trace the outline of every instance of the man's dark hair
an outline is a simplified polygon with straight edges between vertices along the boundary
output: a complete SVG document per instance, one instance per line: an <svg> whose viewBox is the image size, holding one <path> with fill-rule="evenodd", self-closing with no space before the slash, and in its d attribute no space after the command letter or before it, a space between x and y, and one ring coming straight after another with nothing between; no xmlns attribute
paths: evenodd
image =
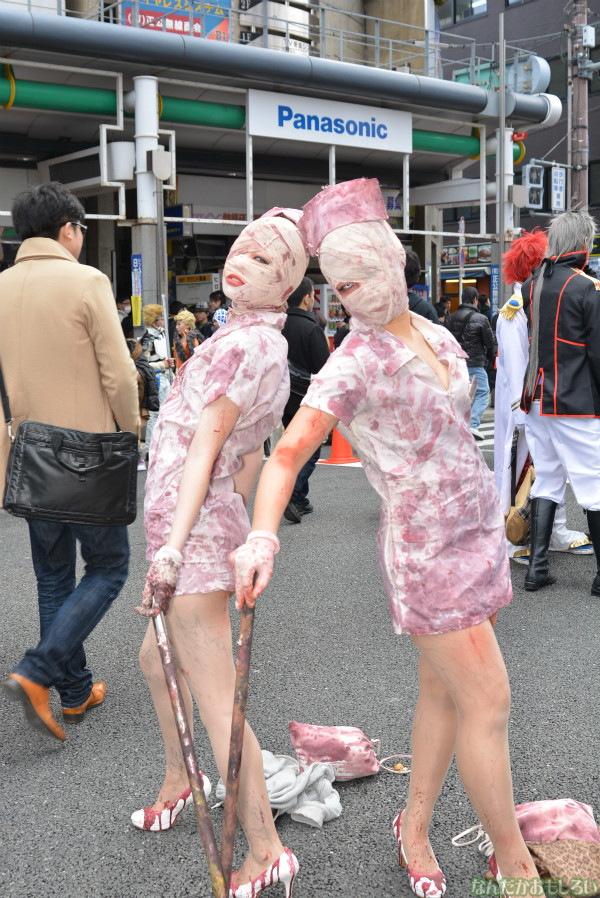
<svg viewBox="0 0 600 898"><path fill-rule="evenodd" d="M305 296L310 295L314 289L314 285L311 279L307 277L304 277L300 284L288 298L287 301L288 308L298 307Z"/></svg>
<svg viewBox="0 0 600 898"><path fill-rule="evenodd" d="M170 302L169 307L169 315L175 315L187 307L184 304L175 299Z"/></svg>
<svg viewBox="0 0 600 898"><path fill-rule="evenodd" d="M438 317L442 317L446 315L447 313L446 307L444 302L441 301L435 304L435 309L437 313Z"/></svg>
<svg viewBox="0 0 600 898"><path fill-rule="evenodd" d="M124 335L126 339L134 339L134 333L133 318L131 313L130 313L124 317L121 322L121 327Z"/></svg>
<svg viewBox="0 0 600 898"><path fill-rule="evenodd" d="M413 251L406 251L405 275L407 286L409 289L419 281L421 273L421 262L418 254Z"/></svg>
<svg viewBox="0 0 600 898"><path fill-rule="evenodd" d="M217 289L219 290L214 291L209 294L209 301L218 301L221 307L225 306L227 299L224 293L221 289Z"/></svg>
<svg viewBox="0 0 600 898"><path fill-rule="evenodd" d="M12 219L17 236L22 240L34 237L48 237L56 240L61 227L69 221L84 223L85 217L85 210L78 198L59 181L29 187L15 198L12 208Z"/></svg>
<svg viewBox="0 0 600 898"><path fill-rule="evenodd" d="M472 286L467 286L463 288L461 296L461 303L470 305L477 301L478 297L478 292L476 288Z"/></svg>

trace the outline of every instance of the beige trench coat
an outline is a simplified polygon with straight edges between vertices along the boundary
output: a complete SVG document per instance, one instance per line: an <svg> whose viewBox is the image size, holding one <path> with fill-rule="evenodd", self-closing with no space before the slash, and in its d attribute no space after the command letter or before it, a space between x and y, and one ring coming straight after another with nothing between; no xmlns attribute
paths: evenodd
<svg viewBox="0 0 600 898"><path fill-rule="evenodd" d="M15 266L0 274L0 359L13 419L13 433L21 420L32 420L92 432L116 431L115 419L121 429L138 433L138 403L136 370L124 339L110 283L106 276L93 267L82 265L58 242L49 238L31 238L24 241L17 254ZM7 429L2 418L0 425L0 498L3 491L9 448Z"/></svg>

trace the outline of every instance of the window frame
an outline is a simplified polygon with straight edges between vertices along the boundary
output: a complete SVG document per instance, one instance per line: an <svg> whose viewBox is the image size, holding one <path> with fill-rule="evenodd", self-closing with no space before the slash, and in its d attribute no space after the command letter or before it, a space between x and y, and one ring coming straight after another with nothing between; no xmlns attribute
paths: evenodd
<svg viewBox="0 0 600 898"><path fill-rule="evenodd" d="M451 21L446 24L442 24L440 13L441 7L438 8L438 18L440 21L440 25L441 31L472 20L478 18L488 15L489 0L484 0L485 6L484 10L480 12L475 12L457 19L456 14L456 6L457 0L447 0L447 2L450 6L451 13L450 17Z"/></svg>

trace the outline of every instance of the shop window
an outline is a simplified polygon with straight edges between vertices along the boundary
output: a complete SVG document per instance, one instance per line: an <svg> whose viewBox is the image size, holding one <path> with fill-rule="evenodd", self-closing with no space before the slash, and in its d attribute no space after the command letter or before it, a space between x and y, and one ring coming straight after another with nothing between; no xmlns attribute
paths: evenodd
<svg viewBox="0 0 600 898"><path fill-rule="evenodd" d="M487 0L448 0L440 5L436 4L440 25L442 29L471 18L478 16L487 14Z"/></svg>
<svg viewBox="0 0 600 898"><path fill-rule="evenodd" d="M466 222L467 221L479 219L479 206L474 206L470 207L443 208L443 220L444 224L457 224L463 216Z"/></svg>

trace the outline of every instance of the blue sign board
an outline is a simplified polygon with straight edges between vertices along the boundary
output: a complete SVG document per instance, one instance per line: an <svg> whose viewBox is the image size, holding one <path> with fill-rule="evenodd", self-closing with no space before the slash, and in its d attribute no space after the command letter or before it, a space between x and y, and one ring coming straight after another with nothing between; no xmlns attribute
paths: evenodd
<svg viewBox="0 0 600 898"><path fill-rule="evenodd" d="M491 268L490 280L491 286L491 294L490 298L491 302L492 316L497 313L499 308L500 288L499 265L492 265Z"/></svg>
<svg viewBox="0 0 600 898"><path fill-rule="evenodd" d="M554 166L551 170L551 210L554 212L561 212L565 211L566 181L566 170L562 167Z"/></svg>

